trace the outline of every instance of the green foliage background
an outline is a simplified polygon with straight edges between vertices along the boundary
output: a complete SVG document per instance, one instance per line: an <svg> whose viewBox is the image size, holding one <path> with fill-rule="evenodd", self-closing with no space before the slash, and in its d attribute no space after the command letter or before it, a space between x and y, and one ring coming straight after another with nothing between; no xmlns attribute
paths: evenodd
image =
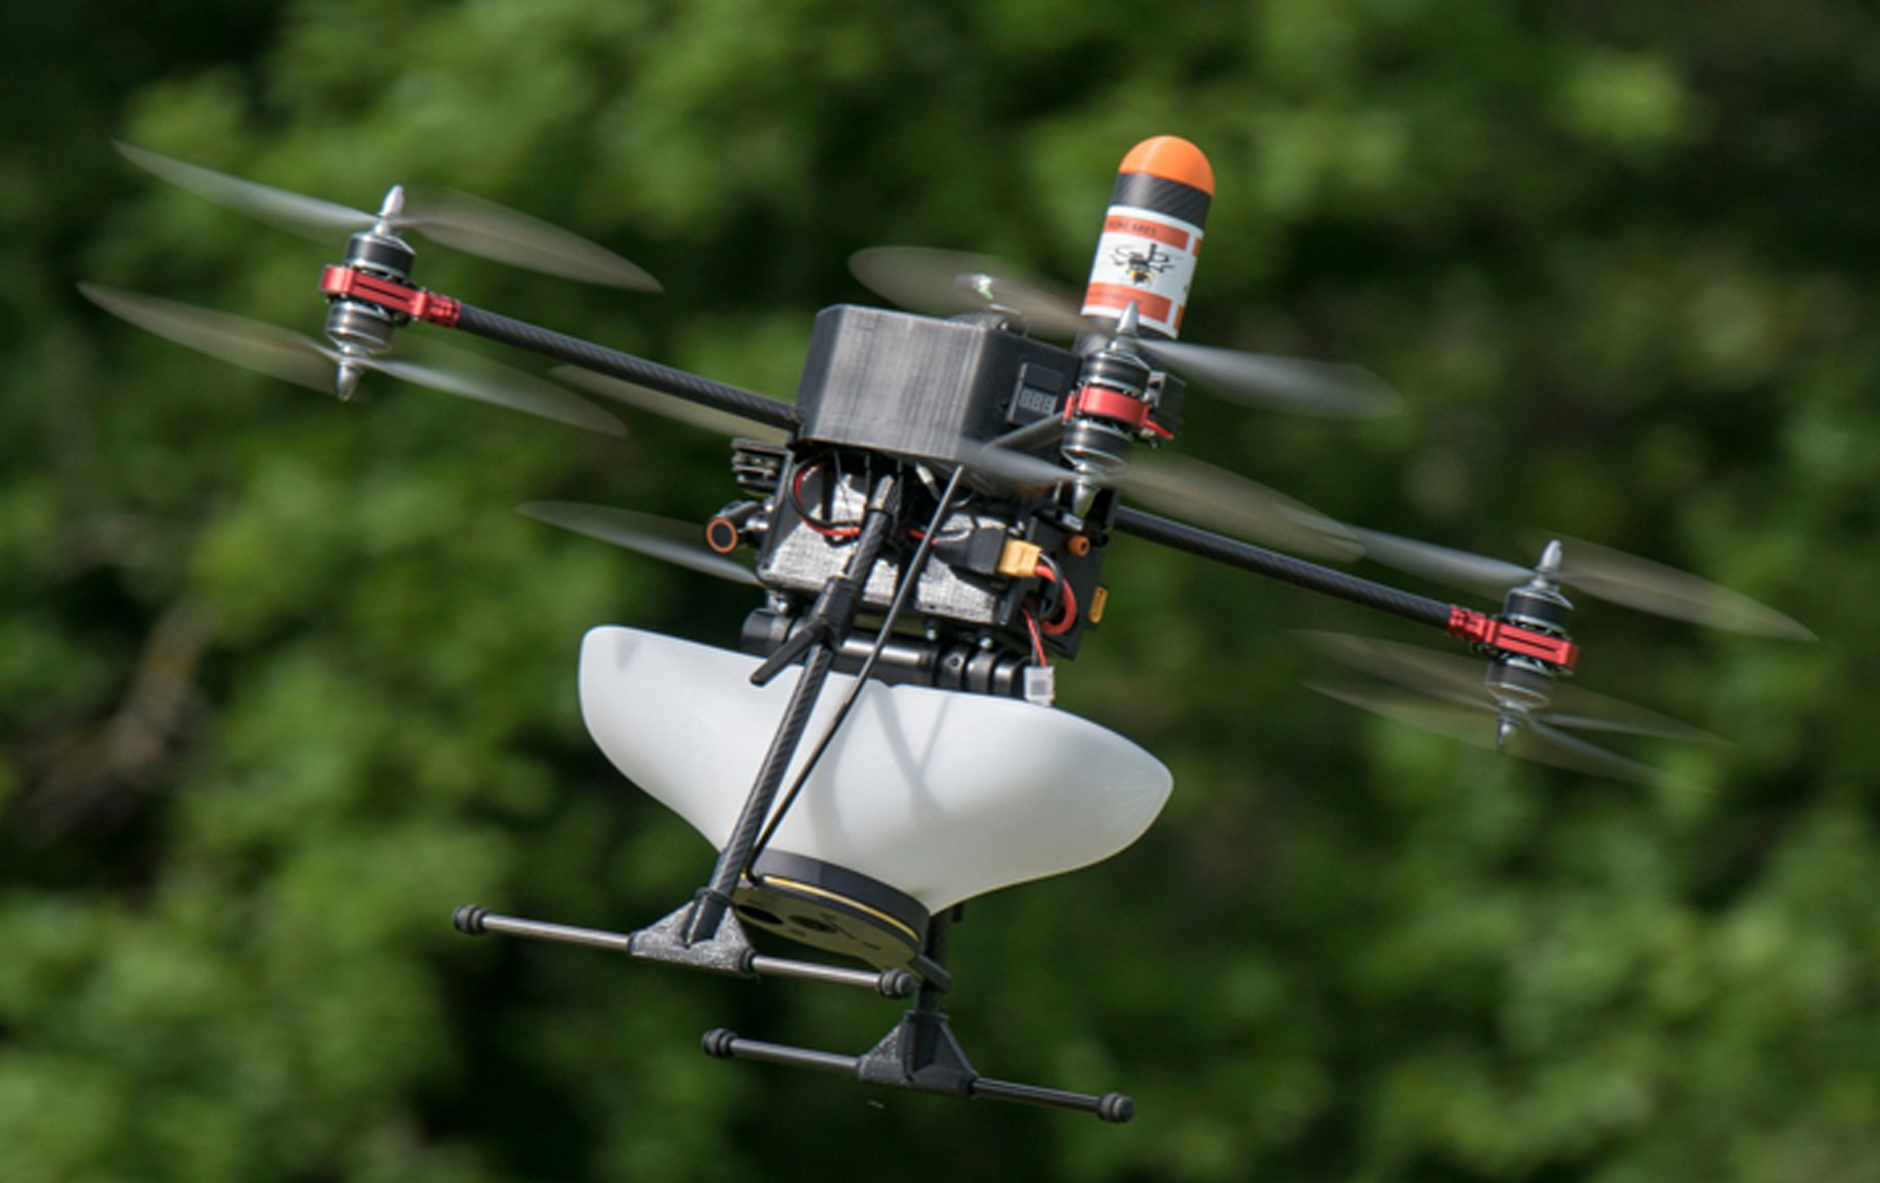
<svg viewBox="0 0 1880 1183"><path fill-rule="evenodd" d="M1858 0L1627 5L1490 0L1258 0L1254 3L427 0L12 5L0 136L0 1176L12 1183L852 1178L1748 1181L1880 1179L1880 732L1872 726L1880 427L1876 281L1880 18ZM1177 796L1152 834L1113 863L975 905L956 937L956 1029L988 1074L1137 1096L1134 1125L898 1094L701 1056L705 1027L859 1052L892 1023L894 1006L782 984L715 983L569 948L464 941L447 924L457 903L619 929L652 920L698 885L710 851L611 772L582 734L572 673L582 630L621 621L728 644L743 597L511 515L514 502L562 496L698 517L728 496L720 440L644 419L624 445L377 381L371 407L341 406L193 355L101 316L74 292L84 278L317 330L314 275L337 253L162 188L111 153L112 138L276 185L366 206L393 180L454 185L615 246L667 281L663 299L594 291L428 250L420 278L485 305L757 389L788 395L816 307L865 297L843 271L853 249L893 241L984 250L1074 282L1084 271L1117 160L1140 137L1169 131L1202 145L1220 177L1188 338L1362 361L1406 393L1400 420L1351 426L1254 415L1193 398L1186 449L1352 521L1515 558L1531 524L1661 558L1783 607L1821 634L1816 647L1733 639L1591 606L1580 614L1585 684L1690 719L1734 746L1650 753L1687 786L1652 791L1521 766L1368 718L1302 689L1304 626L1404 636L1394 624L1125 540L1111 554L1112 616L1066 679L1066 703L1154 748L1177 772Z"/></svg>

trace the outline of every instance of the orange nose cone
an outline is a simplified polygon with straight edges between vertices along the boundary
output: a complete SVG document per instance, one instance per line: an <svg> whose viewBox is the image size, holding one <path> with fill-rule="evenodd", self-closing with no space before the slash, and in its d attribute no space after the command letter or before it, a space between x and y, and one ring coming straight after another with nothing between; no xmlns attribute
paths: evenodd
<svg viewBox="0 0 1880 1183"><path fill-rule="evenodd" d="M1140 142L1125 157L1118 171L1122 173L1142 173L1182 183L1212 196L1214 192L1214 174L1208 159L1194 144L1177 136L1157 136Z"/></svg>

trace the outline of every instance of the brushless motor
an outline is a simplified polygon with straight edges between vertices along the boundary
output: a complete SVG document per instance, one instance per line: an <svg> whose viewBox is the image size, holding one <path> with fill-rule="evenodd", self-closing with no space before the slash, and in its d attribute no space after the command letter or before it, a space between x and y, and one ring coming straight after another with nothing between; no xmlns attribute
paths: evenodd
<svg viewBox="0 0 1880 1183"><path fill-rule="evenodd" d="M366 367L360 363L388 350L395 330L407 322L409 317L367 300L337 295L330 297L326 333L341 355L336 380L336 390L342 401L351 397ZM395 229L403 212L404 196L402 186L394 186L387 194L374 226L351 236L345 259L346 267L401 284L408 283L415 253Z"/></svg>

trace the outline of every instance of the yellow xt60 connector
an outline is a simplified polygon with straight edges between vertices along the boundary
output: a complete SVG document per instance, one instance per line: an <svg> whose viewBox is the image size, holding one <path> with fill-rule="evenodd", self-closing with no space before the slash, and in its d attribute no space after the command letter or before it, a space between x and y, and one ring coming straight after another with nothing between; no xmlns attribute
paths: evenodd
<svg viewBox="0 0 1880 1183"><path fill-rule="evenodd" d="M1029 578L1036 575L1043 549L1040 545L1009 538L1004 545L997 566L998 575L1016 578Z"/></svg>

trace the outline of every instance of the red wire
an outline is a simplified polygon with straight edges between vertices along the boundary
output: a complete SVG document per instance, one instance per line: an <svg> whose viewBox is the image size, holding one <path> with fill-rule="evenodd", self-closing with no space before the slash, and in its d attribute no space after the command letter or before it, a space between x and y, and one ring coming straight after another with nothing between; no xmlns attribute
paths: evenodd
<svg viewBox="0 0 1880 1183"><path fill-rule="evenodd" d="M1077 617L1077 602L1071 586L1061 578L1053 562L1041 556L1037 570L1039 574L1059 588L1061 601L1060 610L1057 617L1043 625L1043 633L1052 636L1060 636L1069 631L1075 625Z"/></svg>
<svg viewBox="0 0 1880 1183"><path fill-rule="evenodd" d="M809 474L822 466L818 463L799 467L792 480L791 494L793 506L800 520L813 531L826 538L843 539L857 537L860 532L859 526L835 526L823 523L811 516L803 504L802 487Z"/></svg>
<svg viewBox="0 0 1880 1183"><path fill-rule="evenodd" d="M1022 607L1021 612L1031 636L1034 656L1038 666L1042 668L1048 667L1048 661L1045 652L1037 621L1029 607Z"/></svg>

